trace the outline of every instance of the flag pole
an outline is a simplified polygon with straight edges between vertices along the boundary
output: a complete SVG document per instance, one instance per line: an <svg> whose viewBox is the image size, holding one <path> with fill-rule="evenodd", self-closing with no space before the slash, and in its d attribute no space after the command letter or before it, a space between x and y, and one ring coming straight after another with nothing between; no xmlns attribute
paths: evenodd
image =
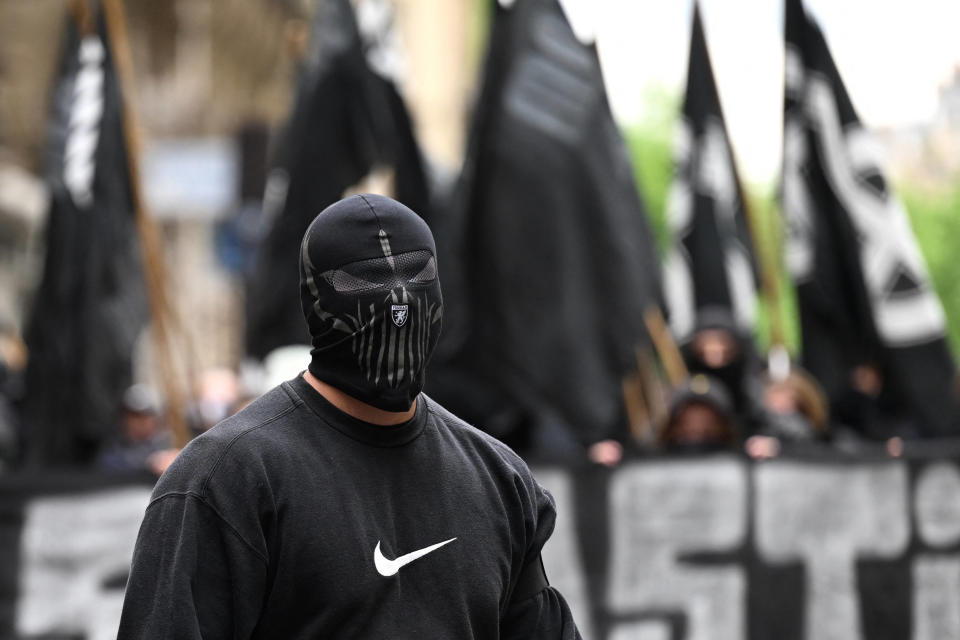
<svg viewBox="0 0 960 640"><path fill-rule="evenodd" d="M634 441L640 443L647 439L646 435L650 432L649 425L651 421L650 412L643 395L641 375L639 371L635 371L625 376L621 379L622 395L626 412L629 429Z"/></svg>
<svg viewBox="0 0 960 640"><path fill-rule="evenodd" d="M644 322L659 357L664 366L670 384L675 387L680 385L689 377L689 373L678 346L664 319L663 314L658 306L652 304L644 314Z"/></svg>
<svg viewBox="0 0 960 640"><path fill-rule="evenodd" d="M142 250L145 281L149 303L156 354L162 385L167 402L166 413L174 438L174 445L181 449L191 439L186 421L184 400L176 380L171 350L170 326L176 322L167 291L163 257L155 225L147 210L141 189L139 159L141 147L140 131L132 99L134 80L133 68L122 0L101 0L108 35L112 44L112 52L120 82L120 94L123 118L122 127L126 144L128 169L135 219Z"/></svg>
<svg viewBox="0 0 960 640"><path fill-rule="evenodd" d="M653 348L648 345L635 349L635 355L642 393L647 408L650 427L647 440L655 442L659 440L661 431L666 420L668 412L667 402L669 393L664 387L662 380L657 374L653 358Z"/></svg>
<svg viewBox="0 0 960 640"><path fill-rule="evenodd" d="M93 19L88 0L70 0L68 7L70 14L80 33L84 35L91 34L94 30Z"/></svg>

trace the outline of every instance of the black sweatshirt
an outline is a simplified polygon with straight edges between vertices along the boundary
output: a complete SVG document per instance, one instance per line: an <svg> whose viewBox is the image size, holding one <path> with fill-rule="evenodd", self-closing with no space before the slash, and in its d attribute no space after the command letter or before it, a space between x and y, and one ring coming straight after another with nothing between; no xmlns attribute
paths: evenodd
<svg viewBox="0 0 960 640"><path fill-rule="evenodd" d="M510 598L523 568L538 557L555 524L553 497L535 481L525 464L507 446L466 424L421 393L413 419L398 426L374 426L355 419L334 408L300 376L281 385L190 443L158 482L140 530L126 592L118 639L243 639L392 638L457 639L480 638L573 639L580 637L564 599L552 587L516 603Z"/></svg>

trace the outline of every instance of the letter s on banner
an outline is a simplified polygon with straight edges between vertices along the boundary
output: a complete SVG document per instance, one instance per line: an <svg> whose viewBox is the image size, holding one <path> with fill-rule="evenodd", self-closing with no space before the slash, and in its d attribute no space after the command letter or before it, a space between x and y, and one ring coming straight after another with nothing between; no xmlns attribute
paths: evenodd
<svg viewBox="0 0 960 640"><path fill-rule="evenodd" d="M615 473L611 487L612 547L609 564L608 607L613 614L624 615L681 611L686 618L688 640L746 637L746 577L743 568L735 565L697 566L679 560L682 556L694 553L734 551L743 544L747 531L747 475L745 466L733 458L691 461L669 461L623 466ZM642 624L642 637L670 637L666 621L657 629L655 621ZM613 628L612 637L635 637L637 624L623 629Z"/></svg>

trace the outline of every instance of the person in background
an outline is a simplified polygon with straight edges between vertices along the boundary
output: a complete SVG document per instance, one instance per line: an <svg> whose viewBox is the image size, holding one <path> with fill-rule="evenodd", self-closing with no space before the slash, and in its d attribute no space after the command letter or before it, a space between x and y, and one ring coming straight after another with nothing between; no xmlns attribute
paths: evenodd
<svg viewBox="0 0 960 640"><path fill-rule="evenodd" d="M728 309L714 306L698 309L694 333L680 348L690 374L705 374L722 382L730 397L734 414L744 436L752 435L761 429L764 417L762 404L763 388L761 377L761 363L750 339L740 330Z"/></svg>
<svg viewBox="0 0 960 640"><path fill-rule="evenodd" d="M747 438L744 449L752 458L771 458L780 454L783 448L789 448L800 444L821 441L827 437L829 410L825 395L820 386L810 374L798 367L792 365L786 375L767 372L763 375L764 387L763 399L765 412L763 423L757 433Z"/></svg>
<svg viewBox="0 0 960 640"><path fill-rule="evenodd" d="M425 222L403 204L382 196L355 195L325 208L309 225L299 251L301 304L312 341L308 370L265 393L240 412L193 439L159 480L141 526L126 590L118 639L283 638L523 638L529 640L577 640L581 637L564 598L547 582L540 554L556 523L555 502L517 455L499 441L459 420L422 392L426 365L437 342L443 310L433 237Z"/></svg>
<svg viewBox="0 0 960 640"><path fill-rule="evenodd" d="M891 456L898 457L902 454L904 441L918 437L918 431L913 416L905 415L887 395L883 370L877 362L864 361L851 370L847 387L833 402L833 412L835 419L838 445L842 448L854 449L873 443L882 443Z"/></svg>
<svg viewBox="0 0 960 640"><path fill-rule="evenodd" d="M195 435L202 433L235 412L233 410L241 394L241 388L240 379L234 371L228 368L216 367L202 371L196 383L193 401L188 411L188 419L191 431Z"/></svg>
<svg viewBox="0 0 960 640"><path fill-rule="evenodd" d="M702 374L695 374L672 393L666 422L660 433L660 443L663 450L669 453L704 453L735 449L739 441L738 428L730 395L721 380Z"/></svg>
<svg viewBox="0 0 960 640"><path fill-rule="evenodd" d="M108 471L134 471L146 469L154 469L154 455L172 448L172 436L162 419L160 402L157 393L147 385L138 383L131 386L125 391L121 404L121 426L118 438L104 447L97 459L97 468Z"/></svg>

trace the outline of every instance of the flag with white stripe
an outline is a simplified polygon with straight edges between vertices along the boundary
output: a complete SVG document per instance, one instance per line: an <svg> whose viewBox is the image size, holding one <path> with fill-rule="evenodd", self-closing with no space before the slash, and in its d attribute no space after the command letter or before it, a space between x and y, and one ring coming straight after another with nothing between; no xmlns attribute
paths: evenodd
<svg viewBox="0 0 960 640"><path fill-rule="evenodd" d="M668 197L667 214L673 242L664 264L664 290L670 314L671 329L680 341L687 339L693 330L698 310L708 307L726 308L743 331L749 335L754 325L757 283L755 263L743 194L727 132L704 34L699 5L694 3L687 85L676 146L676 174Z"/></svg>
<svg viewBox="0 0 960 640"><path fill-rule="evenodd" d="M123 120L122 99L110 45L102 18L90 33L81 33L72 19L68 21L60 70L53 88L46 161L46 177L52 198L48 220L44 274L35 296L26 335L29 350L25 413L28 455L34 462L49 464L75 464L89 461L100 444L114 435L118 427L120 398L132 381L132 353L147 316L146 293L132 197Z"/></svg>

